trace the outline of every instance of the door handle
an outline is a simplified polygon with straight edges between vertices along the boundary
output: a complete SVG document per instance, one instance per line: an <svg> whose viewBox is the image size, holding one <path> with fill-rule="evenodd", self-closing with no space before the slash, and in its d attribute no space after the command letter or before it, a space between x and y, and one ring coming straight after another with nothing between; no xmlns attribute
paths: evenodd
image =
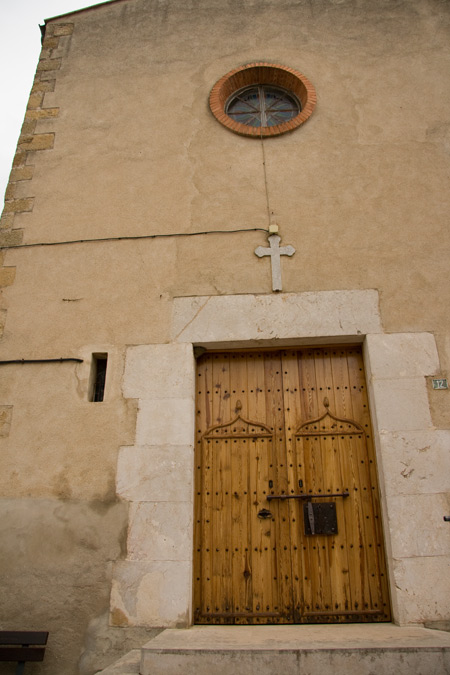
<svg viewBox="0 0 450 675"><path fill-rule="evenodd" d="M307 508L308 518L312 535L315 535L315 525L314 512L313 507L311 501L307 501Z"/></svg>

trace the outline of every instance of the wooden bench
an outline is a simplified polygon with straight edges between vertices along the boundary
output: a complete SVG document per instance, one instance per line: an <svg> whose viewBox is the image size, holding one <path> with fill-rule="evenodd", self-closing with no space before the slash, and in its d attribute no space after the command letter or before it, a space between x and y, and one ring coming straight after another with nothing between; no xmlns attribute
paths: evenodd
<svg viewBox="0 0 450 675"><path fill-rule="evenodd" d="M15 675L23 675L26 662L39 662L43 661L48 637L48 632L26 631L0 631L0 661L5 662L17 662Z"/></svg>

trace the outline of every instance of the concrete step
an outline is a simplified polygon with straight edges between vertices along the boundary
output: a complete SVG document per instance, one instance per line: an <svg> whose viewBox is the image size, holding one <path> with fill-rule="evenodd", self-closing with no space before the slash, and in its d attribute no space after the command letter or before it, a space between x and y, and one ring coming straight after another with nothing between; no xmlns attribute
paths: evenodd
<svg viewBox="0 0 450 675"><path fill-rule="evenodd" d="M197 626L187 629L166 629L142 648L141 675L430 675L450 675L450 634L418 627L400 627L389 624L353 624L347 625L285 626Z"/></svg>
<svg viewBox="0 0 450 675"><path fill-rule="evenodd" d="M139 675L141 659L141 649L133 649L117 661L111 665L99 672L98 675Z"/></svg>

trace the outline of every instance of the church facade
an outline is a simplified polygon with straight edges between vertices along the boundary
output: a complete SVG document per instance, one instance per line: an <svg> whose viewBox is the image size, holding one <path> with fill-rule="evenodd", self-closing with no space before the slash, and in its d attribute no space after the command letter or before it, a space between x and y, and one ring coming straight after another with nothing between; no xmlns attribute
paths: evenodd
<svg viewBox="0 0 450 675"><path fill-rule="evenodd" d="M272 0L116 0L45 21L40 58L7 191L1 226L2 263L0 447L2 522L2 629L50 630L50 647L40 673L92 674L163 628L224 624L236 625L386 622L449 628L450 402L447 380L450 364L448 182L450 143L448 76L450 11L440 0L404 2Z"/></svg>

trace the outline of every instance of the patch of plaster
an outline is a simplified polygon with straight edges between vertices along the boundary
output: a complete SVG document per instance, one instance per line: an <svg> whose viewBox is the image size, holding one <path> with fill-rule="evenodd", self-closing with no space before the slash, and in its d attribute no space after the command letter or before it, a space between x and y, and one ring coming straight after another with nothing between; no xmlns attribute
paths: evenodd
<svg viewBox="0 0 450 675"><path fill-rule="evenodd" d="M427 128L426 133L426 140L430 142L435 143L443 150L448 154L450 154L450 123L446 122L437 122L437 123Z"/></svg>
<svg viewBox="0 0 450 675"><path fill-rule="evenodd" d="M111 625L119 627L128 625L128 618L124 612L120 609L116 607L111 609L110 616L110 621Z"/></svg>
<svg viewBox="0 0 450 675"><path fill-rule="evenodd" d="M9 436L12 420L13 406L3 405L5 406L0 406L0 437L5 437Z"/></svg>

